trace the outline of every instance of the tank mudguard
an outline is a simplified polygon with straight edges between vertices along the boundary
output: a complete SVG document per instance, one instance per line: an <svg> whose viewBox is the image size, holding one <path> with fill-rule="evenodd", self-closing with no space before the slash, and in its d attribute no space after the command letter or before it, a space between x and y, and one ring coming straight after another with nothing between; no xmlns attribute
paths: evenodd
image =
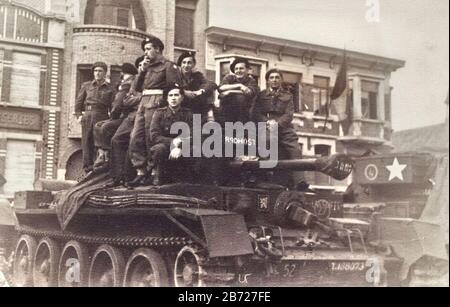
<svg viewBox="0 0 450 307"><path fill-rule="evenodd" d="M197 209L177 209L178 214L183 215L196 220L200 223L202 228L206 246L210 258L252 255L254 252L250 239L247 227L243 216L239 214L219 210Z"/></svg>

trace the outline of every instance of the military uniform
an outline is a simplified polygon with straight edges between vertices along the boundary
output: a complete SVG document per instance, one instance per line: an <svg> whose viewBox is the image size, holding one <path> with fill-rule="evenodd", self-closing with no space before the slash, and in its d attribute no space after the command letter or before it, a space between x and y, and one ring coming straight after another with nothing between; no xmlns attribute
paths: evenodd
<svg viewBox="0 0 450 307"><path fill-rule="evenodd" d="M148 152L151 147L150 136L149 137L150 126L155 110L162 107L167 104L163 99L163 91L169 84L173 84L179 81L178 67L172 62L161 56L148 65L146 69L139 74L136 84L135 91L142 93L142 98L136 116L133 130L131 135L130 148L130 155L133 166L137 169L146 169L148 161Z"/></svg>
<svg viewBox="0 0 450 307"><path fill-rule="evenodd" d="M214 104L212 97L217 87L215 83L208 81L201 72L194 72L189 76L182 73L180 68L179 73L180 85L184 90L191 91L205 90L203 95L196 97L192 99L185 97L184 101L182 106L191 110L193 114L198 114L202 115L202 118L205 122L206 116L209 111L213 110Z"/></svg>
<svg viewBox="0 0 450 307"><path fill-rule="evenodd" d="M94 129L94 138L96 147L106 150L111 150L111 141L114 135L130 111L124 106L124 101L128 94L135 78L136 77L132 76L126 80L123 80L118 88L118 91L112 104L111 119L97 123Z"/></svg>
<svg viewBox="0 0 450 307"><path fill-rule="evenodd" d="M164 165L168 160L173 140L179 136L178 134L171 134L171 128L174 123L179 122L187 123L192 128L193 113L188 109L182 108L175 112L169 107L156 110L151 125L150 133L151 139L153 145L150 151L152 162L157 165ZM167 171L173 176L174 172ZM185 172L187 176L190 172Z"/></svg>
<svg viewBox="0 0 450 307"><path fill-rule="evenodd" d="M284 151L285 157L287 159L301 159L302 157L301 149L298 141L299 139L292 124L294 111L294 104L292 94L286 90L282 89L277 90L267 89L259 93L258 97L253 110L253 120L256 122L262 122L266 123L270 120L275 120L278 124L278 134L277 139L279 148ZM291 172L292 187L301 182L304 182L304 176L302 172Z"/></svg>
<svg viewBox="0 0 450 307"><path fill-rule="evenodd" d="M82 139L83 161L83 168L87 171L92 169L95 157L94 130L95 125L99 122L108 119L115 93L113 87L108 83L98 84L96 80L83 83L76 101L75 108L75 113L77 117L83 115L81 123L82 127Z"/></svg>
<svg viewBox="0 0 450 307"><path fill-rule="evenodd" d="M259 92L259 87L256 81L253 77L249 76L239 79L235 75L231 74L225 77L219 86L237 84L242 84L251 89L251 93L247 95L243 94L231 94L221 99L220 116L222 122L241 122L245 124L249 121L250 117L250 110L252 107L254 100Z"/></svg>
<svg viewBox="0 0 450 307"><path fill-rule="evenodd" d="M123 120L113 137L111 141L111 166L110 173L112 178L122 178L127 175L127 171L131 166L130 158L128 155L128 149L129 147L131 134L133 130L137 111L142 97L140 93L131 90L124 99L122 104L123 108L122 115ZM134 79L133 83L135 83L137 79Z"/></svg>

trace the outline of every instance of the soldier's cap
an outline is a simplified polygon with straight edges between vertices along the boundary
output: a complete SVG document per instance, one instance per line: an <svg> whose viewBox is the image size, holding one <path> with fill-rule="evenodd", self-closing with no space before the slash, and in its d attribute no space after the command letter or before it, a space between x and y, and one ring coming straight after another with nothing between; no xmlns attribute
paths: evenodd
<svg viewBox="0 0 450 307"><path fill-rule="evenodd" d="M232 63L230 66L230 71L234 73L236 65L241 63L245 64L246 68L248 69L250 68L250 64L248 60L244 58L236 58Z"/></svg>
<svg viewBox="0 0 450 307"><path fill-rule="evenodd" d="M122 66L122 72L125 74L135 75L138 74L138 70L137 69L133 64L129 63L124 63Z"/></svg>
<svg viewBox="0 0 450 307"><path fill-rule="evenodd" d="M189 57L193 59L194 65L197 62L195 57L196 55L196 53L191 51L187 51L183 53L182 53L178 59L177 64L179 66L181 66L184 59L189 58Z"/></svg>
<svg viewBox="0 0 450 307"><path fill-rule="evenodd" d="M154 48L156 48L160 49L161 53L163 51L165 47L164 44L159 38L152 36L153 37L148 37L143 40L141 44L142 50L145 51L145 46L148 44L152 44Z"/></svg>
<svg viewBox="0 0 450 307"><path fill-rule="evenodd" d="M180 90L180 94L184 96L185 94L184 88L179 85L180 84L174 83L170 83L164 90L164 95L163 95L165 99L167 99L169 92L175 89L179 89Z"/></svg>
<svg viewBox="0 0 450 307"><path fill-rule="evenodd" d="M282 78L283 78L283 74L279 69L275 68L272 68L274 69L270 69L266 74L265 77L266 81L268 81L271 74L274 73L278 73L281 77Z"/></svg>
<svg viewBox="0 0 450 307"><path fill-rule="evenodd" d="M139 68L140 63L143 61L144 61L145 57L146 56L142 56L138 58L137 58L135 62L135 67L138 68Z"/></svg>
<svg viewBox="0 0 450 307"><path fill-rule="evenodd" d="M108 71L108 67L107 67L106 63L102 62L97 62L95 63L94 63L92 67L92 71L96 70L94 69L99 67L102 68L103 68L106 73Z"/></svg>

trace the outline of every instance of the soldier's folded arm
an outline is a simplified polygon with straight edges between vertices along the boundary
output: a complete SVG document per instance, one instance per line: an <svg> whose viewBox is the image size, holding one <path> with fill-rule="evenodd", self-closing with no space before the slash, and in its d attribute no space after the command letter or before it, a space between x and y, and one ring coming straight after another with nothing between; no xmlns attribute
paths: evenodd
<svg viewBox="0 0 450 307"><path fill-rule="evenodd" d="M287 128L291 126L292 124L295 109L294 108L293 96L289 94L290 95L286 95L285 99L286 107L284 114L279 118L278 123L281 128Z"/></svg>

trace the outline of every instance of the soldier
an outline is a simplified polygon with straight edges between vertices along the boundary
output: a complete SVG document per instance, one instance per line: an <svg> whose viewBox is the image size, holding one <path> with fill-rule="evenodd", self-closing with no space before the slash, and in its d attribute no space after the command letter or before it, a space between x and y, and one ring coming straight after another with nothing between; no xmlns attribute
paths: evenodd
<svg viewBox="0 0 450 307"><path fill-rule="evenodd" d="M113 87L108 83L106 81L107 65L102 62L98 62L93 65L92 70L94 76L94 80L82 84L80 91L76 100L75 109L75 115L82 128L83 169L87 173L93 170L93 166L95 155L95 148L93 131L96 124L109 118L109 114L115 94Z"/></svg>
<svg viewBox="0 0 450 307"><path fill-rule="evenodd" d="M112 104L111 119L97 123L94 129L94 136L95 144L98 149L98 158L93 168L101 167L103 165L107 166L110 160L109 153L111 149L111 141L116 132L130 112L130 110L124 105L124 101L138 72L137 68L133 64L127 63L122 64L122 75L121 77L122 81L118 87L118 91Z"/></svg>
<svg viewBox="0 0 450 307"><path fill-rule="evenodd" d="M165 93L165 97L167 97L168 107L159 109L155 112L153 120L152 120L150 133L153 146L150 151L153 164L153 166L159 166L159 176L156 178L160 183L161 177L165 177L161 172L161 166L163 166L167 160L178 161L181 157L184 140L178 135L171 134L171 128L174 123L179 122L185 122L192 128L192 112L188 109L181 107L185 96L184 90L176 84L168 88ZM184 173L184 175L188 175L188 173Z"/></svg>
<svg viewBox="0 0 450 307"><path fill-rule="evenodd" d="M180 84L185 93L185 98L182 106L188 108L195 114L200 114L202 117L202 122L209 121L214 121L214 114L213 110L214 106L213 101L214 99L213 94L217 87L215 83L208 81L201 72L195 70L197 62L194 52L184 52L179 58L177 63L180 71Z"/></svg>
<svg viewBox="0 0 450 307"><path fill-rule="evenodd" d="M142 97L140 105L136 115L134 127L131 135L130 148L130 155L133 166L137 172L137 177L128 184L131 186L137 186L144 183L148 176L148 162L149 164L148 156L151 146L149 133L151 121L155 110L164 106L163 91L169 84L177 83L179 77L178 68L176 64L164 58L162 54L164 49L164 45L161 40L155 37L145 39L142 43L142 48L145 54L142 71L139 73L135 88L134 90L142 93Z"/></svg>
<svg viewBox="0 0 450 307"><path fill-rule="evenodd" d="M248 60L242 58L238 58L230 65L230 71L233 73L228 75L222 80L219 90L221 102L220 114L223 122L241 122L245 124L249 121L250 115L249 113L255 98L259 92L259 88L254 78L249 75L250 64L249 64Z"/></svg>
<svg viewBox="0 0 450 307"><path fill-rule="evenodd" d="M287 159L302 159L302 154L297 135L292 124L294 111L293 95L282 87L283 77L282 72L276 69L273 69L268 71L265 77L268 84L268 89L261 91L259 94L253 110L253 116L254 121L267 123L268 131L273 130L274 126L278 125L278 132L277 139L280 149L284 150ZM290 187L301 190L305 190L308 186L302 172L291 172L291 180Z"/></svg>

